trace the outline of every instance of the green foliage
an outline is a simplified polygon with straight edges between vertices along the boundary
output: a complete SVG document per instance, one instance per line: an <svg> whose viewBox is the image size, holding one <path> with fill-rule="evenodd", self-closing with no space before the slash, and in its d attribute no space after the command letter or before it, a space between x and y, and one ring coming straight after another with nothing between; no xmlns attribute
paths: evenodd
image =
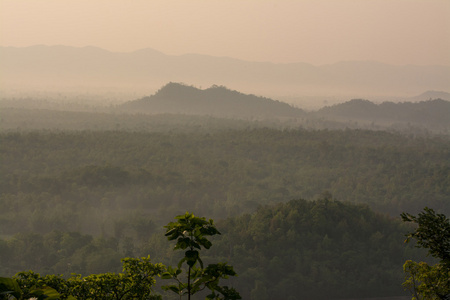
<svg viewBox="0 0 450 300"><path fill-rule="evenodd" d="M177 294L181 297L187 293L189 299L193 295L207 288L212 292L205 297L208 299L241 299L239 293L235 290L226 286L219 286L219 279L226 279L230 276L236 276L232 266L227 265L227 263L210 264L205 268L200 255L201 248L210 249L212 244L208 237L216 235L220 233L215 226L212 219L207 220L204 218L197 217L187 212L183 215L176 216L177 222L171 222L164 227L167 229L165 235L169 241L177 240L174 250L186 250L183 257L178 263L177 268L168 267L168 271L162 274L162 279L172 279L176 281L176 284L164 286L164 290L169 290ZM187 276L187 282L183 282L180 275L183 273L182 266L184 262L188 265ZM196 266L198 262L199 267Z"/></svg>
<svg viewBox="0 0 450 300"><path fill-rule="evenodd" d="M15 280L10 278L0 277L0 291L1 299L7 299L7 295L13 296L14 298L19 299L24 298L22 297L21 297L23 293L19 286Z"/></svg>
<svg viewBox="0 0 450 300"><path fill-rule="evenodd" d="M15 299L19 300L30 299L42 300L44 299L51 300L55 300L62 299L60 294L54 289L48 286L44 285L38 285L38 281L35 275L36 274L32 274L32 279L25 286L20 284L24 281L12 278L0 277L0 299ZM75 300L73 297L63 299Z"/></svg>
<svg viewBox="0 0 450 300"><path fill-rule="evenodd" d="M425 207L423 211L416 216L406 213L401 213L402 220L405 222L411 222L417 224L418 226L415 231L407 235L407 241L416 238L418 245L416 246L428 249L429 254L435 258L440 259L441 263L446 264L450 267L450 220L443 214L437 214L432 208Z"/></svg>
<svg viewBox="0 0 450 300"><path fill-rule="evenodd" d="M403 269L407 276L403 286L407 288L412 292L412 300L427 299L433 300L442 299L447 299L450 291L450 272L449 268L442 264L429 265L427 262L416 262L409 260L404 263Z"/></svg>
<svg viewBox="0 0 450 300"><path fill-rule="evenodd" d="M403 224L384 215L376 213L367 206L345 203L335 200L327 193L320 200L308 201L300 199L269 206L261 206L255 213L227 219L218 223L221 229L222 235L215 238L213 247L210 251L209 255L218 259L225 259L234 266L240 279L232 284L241 294L243 299L255 300L264 299L333 299L383 297L393 297L405 295L401 285L403 281L402 264L408 257L420 257L421 251L412 247L403 247L402 238L406 231Z"/></svg>
<svg viewBox="0 0 450 300"><path fill-rule="evenodd" d="M205 288L197 293L204 298L213 293L204 283L209 283L216 296L233 298L233 290L220 286L221 275L228 276L227 282L239 291L243 299L310 299L353 298L399 296L404 292L400 284L405 280L400 267L406 259L417 258L424 254L421 250L402 243L402 238L406 232L405 225L390 218L376 213L367 206L335 201L328 192L316 201L297 200L261 207L252 215L248 214L220 221L211 225L220 229L220 234L202 236L214 245L207 250L200 244L209 245L205 240L200 242L180 240L182 246L187 248L174 251L163 234L157 232L147 243L145 247L133 250L159 257L167 265L174 265L161 273L162 277L174 280L168 293L187 292L187 259L179 269L177 264L190 249L187 245L198 245L201 250L193 246L205 266L202 270L199 260L191 269L191 289L197 290L196 284ZM110 265L111 271L105 271L103 264L113 260L120 253L112 251L122 243L115 239L96 238L82 234L53 232L43 236L35 234L18 236L6 242L2 255L2 263L23 259L27 246L33 246L35 261L30 253L21 268L28 269L27 264L38 266L40 262L55 266L61 270L83 270L83 276L73 277L61 284L61 277L53 275L50 283L48 275L44 276L46 284L64 295L70 295L68 283L79 284L82 278L88 278L90 288L78 289L80 293L88 294L89 289L96 289L93 284L103 282L105 286L126 278L110 272L116 272L115 263ZM173 235L182 234L188 225L178 223L178 218ZM54 269L40 267L44 274L55 273ZM214 264L219 261L226 261L235 268L231 269L229 265ZM141 274L137 271L124 271L120 274ZM210 226L209 220L201 220L201 225ZM43 255L37 251L43 246L47 253ZM233 269L239 274L239 281L235 278ZM185 236L179 235L174 243ZM99 263L99 269L93 268Z"/></svg>
<svg viewBox="0 0 450 300"><path fill-rule="evenodd" d="M155 276L159 276L165 269L164 265L160 264L152 264L150 260L150 256L139 258L126 258L122 259L123 267L123 273L111 273L93 274L84 277L78 274L74 274L67 280L61 276L51 275L42 276L32 271L19 273L12 279L8 278L4 279L5 283L16 283L16 290L21 291L25 295L36 295L37 290L46 296L51 296L50 292L54 291L57 298L45 298L48 299L88 299L97 300L109 299L113 300L126 299L161 299L160 295L155 295L153 291L153 285L156 283Z"/></svg>
<svg viewBox="0 0 450 300"><path fill-rule="evenodd" d="M152 286L156 283L155 277L161 274L165 268L162 264L152 264L150 261L150 256L139 259L133 258L126 258L122 259L123 267L123 272L118 274L114 273L93 274L85 277L79 275L72 277L68 281L71 287L71 293L79 299L159 299L161 297L153 294Z"/></svg>
<svg viewBox="0 0 450 300"><path fill-rule="evenodd" d="M417 240L417 247L423 248L428 250L428 254L437 259L439 259L439 263L434 265L430 265L425 262L419 263L409 260L404 264L404 272L408 275L403 285L413 293L413 299L448 299L450 296L450 220L443 214L438 214L431 208L425 207L423 211L416 216L406 213L401 214L403 222L411 222L418 225L415 231L407 235L407 243L412 239Z"/></svg>

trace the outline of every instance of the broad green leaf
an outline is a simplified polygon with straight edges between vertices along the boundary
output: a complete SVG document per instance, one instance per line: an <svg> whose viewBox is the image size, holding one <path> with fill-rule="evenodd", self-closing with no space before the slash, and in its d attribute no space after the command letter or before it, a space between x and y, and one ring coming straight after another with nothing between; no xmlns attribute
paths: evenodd
<svg viewBox="0 0 450 300"><path fill-rule="evenodd" d="M171 279L173 277L171 273L167 272L166 272L162 274L161 273L161 278L164 279Z"/></svg>

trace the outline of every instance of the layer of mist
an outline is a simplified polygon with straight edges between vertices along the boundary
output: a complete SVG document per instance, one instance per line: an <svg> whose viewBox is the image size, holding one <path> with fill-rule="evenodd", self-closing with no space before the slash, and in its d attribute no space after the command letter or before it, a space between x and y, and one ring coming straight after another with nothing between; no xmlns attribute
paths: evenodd
<svg viewBox="0 0 450 300"><path fill-rule="evenodd" d="M369 61L349 61L328 65L316 66L304 63L276 64L265 62L252 62L222 57L191 54L176 56L166 55L150 48L128 53L116 53L93 47L78 48L63 46L34 46L24 48L0 47L0 68L2 72L1 89L3 93L14 94L23 93L27 90L34 92L60 92L65 91L96 94L113 93L127 93L131 96L151 94L168 82L185 82L201 88L217 84L245 92L274 98L306 108L318 108L325 103L332 104L355 98L380 100L394 99L399 100L414 96L428 90L448 91L450 87L450 66L397 66Z"/></svg>

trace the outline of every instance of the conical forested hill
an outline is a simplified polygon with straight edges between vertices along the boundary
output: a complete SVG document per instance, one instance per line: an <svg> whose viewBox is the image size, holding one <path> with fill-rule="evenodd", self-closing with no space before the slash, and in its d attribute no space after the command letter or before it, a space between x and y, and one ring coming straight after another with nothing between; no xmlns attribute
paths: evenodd
<svg viewBox="0 0 450 300"><path fill-rule="evenodd" d="M137 100L128 102L121 106L121 109L131 112L147 113L151 114L168 113L203 115L234 117L267 117L271 118L288 117L301 117L305 113L300 109L295 108L286 103L258 96L245 94L216 85L204 90L178 83L169 83L163 87L154 95Z"/></svg>

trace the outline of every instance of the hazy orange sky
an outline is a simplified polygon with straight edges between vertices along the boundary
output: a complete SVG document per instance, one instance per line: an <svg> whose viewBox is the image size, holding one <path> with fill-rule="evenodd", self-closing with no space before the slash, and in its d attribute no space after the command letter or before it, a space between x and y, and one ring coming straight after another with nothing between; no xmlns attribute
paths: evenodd
<svg viewBox="0 0 450 300"><path fill-rule="evenodd" d="M255 61L288 62L304 62L320 65L346 60L372 60L399 65L408 64L424 65L433 64L450 65L450 0L239 0L123 0L0 0L0 45L21 47L42 44L46 45L95 46L112 51L128 52L144 48L152 48L168 54L176 55L194 53L223 56Z"/></svg>

